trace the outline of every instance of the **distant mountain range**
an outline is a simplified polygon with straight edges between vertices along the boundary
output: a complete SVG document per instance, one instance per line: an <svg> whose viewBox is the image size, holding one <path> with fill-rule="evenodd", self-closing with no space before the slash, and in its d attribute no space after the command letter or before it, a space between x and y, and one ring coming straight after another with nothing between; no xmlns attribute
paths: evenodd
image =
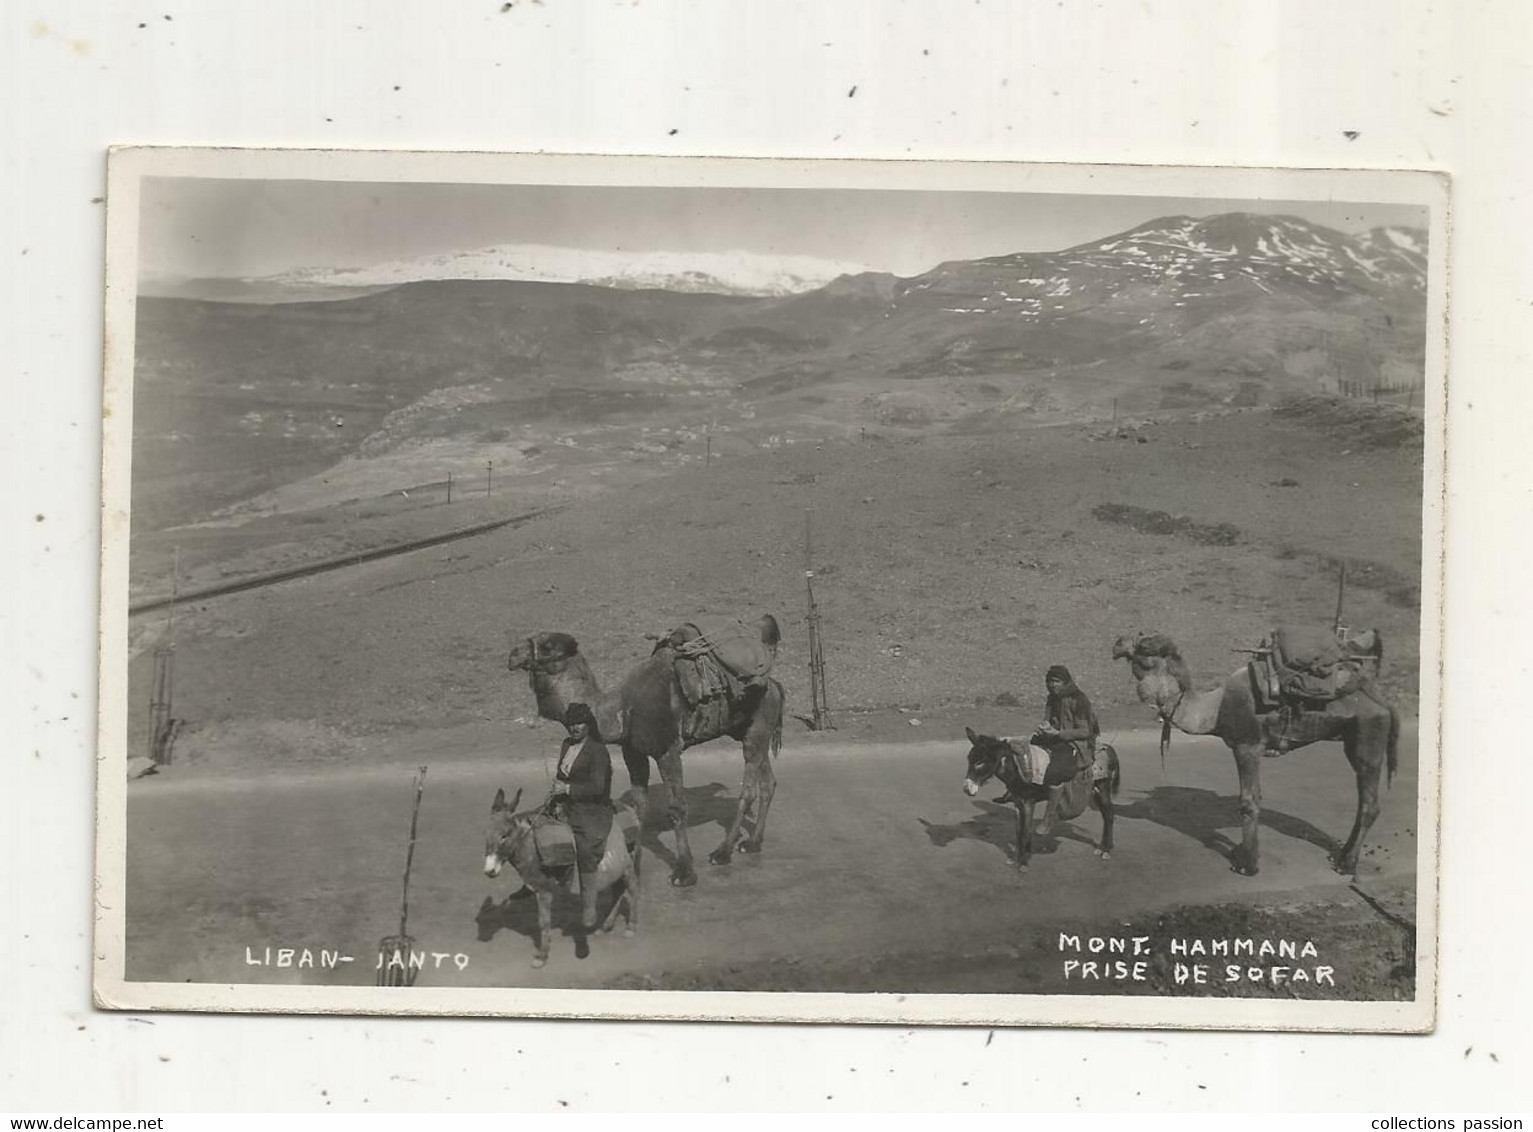
<svg viewBox="0 0 1533 1132"><path fill-rule="evenodd" d="M577 283L631 290L647 289L749 296L781 296L814 290L843 274L866 270L865 265L801 256L775 256L744 252L630 252L533 245L507 245L343 268L318 267L296 269L270 276L217 280L154 278L145 280L144 292L161 297L215 298L224 301L298 301L331 297L342 298L412 282L477 280Z"/></svg>
<svg viewBox="0 0 1533 1132"><path fill-rule="evenodd" d="M195 468L204 498L222 477L231 496L348 455L371 456L447 438L589 432L612 444L628 430L707 424L759 439L875 428L916 432L1005 430L1052 421L1268 403L1295 392L1419 386L1424 369L1427 236L1420 229L1388 228L1352 236L1291 217L1236 213L1200 219L1173 216L1070 249L949 262L909 279L876 272L841 273L805 291L799 284L833 268L825 262L750 264L747 257L688 257L591 275L602 283L488 280L473 275L513 259L451 257L449 267L474 277L409 283L390 271L289 276L270 287L265 304L145 297L139 301L135 476L156 477L165 489ZM365 293L332 303L274 301L281 289L344 285ZM619 264L599 259L537 261L549 275ZM719 292L727 285L781 288L787 293L745 296Z"/></svg>

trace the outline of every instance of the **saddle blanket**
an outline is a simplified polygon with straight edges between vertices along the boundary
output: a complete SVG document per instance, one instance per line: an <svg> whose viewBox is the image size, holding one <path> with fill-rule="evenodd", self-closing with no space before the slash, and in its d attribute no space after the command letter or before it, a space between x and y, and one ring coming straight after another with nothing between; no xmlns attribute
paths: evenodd
<svg viewBox="0 0 1533 1132"><path fill-rule="evenodd" d="M1018 756L1019 767L1025 779L1029 782L1051 786L1070 781L1079 773L1080 769L1074 750L1068 743L1062 743L1052 750L1033 744L1022 738L1013 738L1006 740Z"/></svg>

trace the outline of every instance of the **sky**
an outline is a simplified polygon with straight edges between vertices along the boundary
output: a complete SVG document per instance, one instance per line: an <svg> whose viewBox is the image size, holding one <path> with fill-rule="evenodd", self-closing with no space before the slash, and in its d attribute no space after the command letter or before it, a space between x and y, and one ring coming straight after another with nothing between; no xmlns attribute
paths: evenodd
<svg viewBox="0 0 1533 1132"><path fill-rule="evenodd" d="M531 244L631 252L735 252L812 257L911 277L946 261L1032 251L1052 251L1106 237L1159 217L1249 211L1290 214L1351 233L1380 225L1426 225L1426 210L1407 205L1013 193L878 190L598 187L149 178L142 189L140 272L148 278L224 278L268 276L301 267L352 267L501 245Z"/></svg>

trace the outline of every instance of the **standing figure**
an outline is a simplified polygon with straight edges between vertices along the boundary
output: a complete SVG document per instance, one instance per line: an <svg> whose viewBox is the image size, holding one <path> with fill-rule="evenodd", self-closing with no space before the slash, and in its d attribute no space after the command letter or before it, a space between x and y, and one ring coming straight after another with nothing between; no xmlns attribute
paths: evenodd
<svg viewBox="0 0 1533 1132"><path fill-rule="evenodd" d="M582 903L582 926L588 930L595 929L597 922L597 872L606 848L613 821L611 794L612 767L608 749L598 738L594 713L587 704L578 702L568 706L563 719L569 736L562 743L552 801L553 808L563 810L574 834Z"/></svg>

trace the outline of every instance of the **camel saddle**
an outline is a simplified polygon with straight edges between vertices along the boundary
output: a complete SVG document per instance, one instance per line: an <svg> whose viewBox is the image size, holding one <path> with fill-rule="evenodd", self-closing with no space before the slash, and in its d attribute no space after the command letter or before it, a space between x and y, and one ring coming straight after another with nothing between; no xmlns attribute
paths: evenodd
<svg viewBox="0 0 1533 1132"><path fill-rule="evenodd" d="M670 645L676 653L675 666L687 704L695 706L720 695L731 700L737 700L747 687L763 685L776 659L776 649L764 641L760 630L754 630L738 619L718 619L685 623L667 634L661 643Z"/></svg>
<svg viewBox="0 0 1533 1132"><path fill-rule="evenodd" d="M1347 640L1330 629L1279 627L1254 652L1252 664L1253 682L1265 701L1275 707L1286 706L1300 708L1322 706L1357 691L1365 681L1364 662L1371 658L1370 642Z"/></svg>

